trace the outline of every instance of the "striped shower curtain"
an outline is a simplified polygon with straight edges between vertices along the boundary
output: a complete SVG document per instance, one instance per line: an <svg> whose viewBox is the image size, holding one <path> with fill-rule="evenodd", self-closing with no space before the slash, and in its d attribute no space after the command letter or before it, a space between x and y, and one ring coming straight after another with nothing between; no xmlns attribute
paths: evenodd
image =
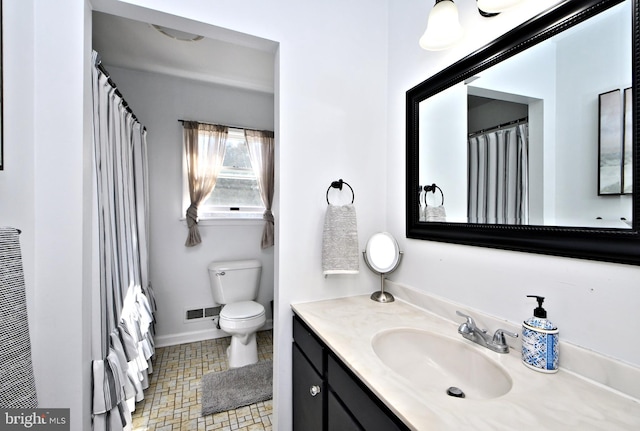
<svg viewBox="0 0 640 431"><path fill-rule="evenodd" d="M95 187L94 203L97 216L98 255L100 270L99 290L101 301L101 345L94 348L93 373L93 429L109 431L131 429L131 413L135 408L135 402L143 399L143 391L148 385L148 375L151 371L151 358L154 353L153 332L155 303L149 280L148 245L149 230L146 131L134 116L114 84L99 66L98 54L93 52L93 128Z"/></svg>
<svg viewBox="0 0 640 431"><path fill-rule="evenodd" d="M489 132L471 136L468 141L468 223L505 224L528 224L529 219L528 196L528 123L521 123L512 126Z"/></svg>

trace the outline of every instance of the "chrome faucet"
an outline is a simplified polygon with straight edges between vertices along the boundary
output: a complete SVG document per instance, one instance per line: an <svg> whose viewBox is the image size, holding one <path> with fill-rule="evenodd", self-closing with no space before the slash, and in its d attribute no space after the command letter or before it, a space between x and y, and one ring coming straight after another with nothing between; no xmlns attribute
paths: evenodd
<svg viewBox="0 0 640 431"><path fill-rule="evenodd" d="M509 349L504 336L506 335L517 338L519 334L502 329L496 330L493 336L487 334L487 330L478 328L475 323L474 319L470 316L456 310L456 314L467 319L466 321L459 326L458 331L463 337L482 346L499 353L508 353Z"/></svg>

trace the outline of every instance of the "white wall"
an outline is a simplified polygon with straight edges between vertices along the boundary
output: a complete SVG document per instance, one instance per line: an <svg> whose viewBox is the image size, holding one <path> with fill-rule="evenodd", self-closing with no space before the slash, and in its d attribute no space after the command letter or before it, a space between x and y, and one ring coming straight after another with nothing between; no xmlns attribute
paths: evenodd
<svg viewBox="0 0 640 431"><path fill-rule="evenodd" d="M21 241L26 284L34 369L40 406L70 408L73 430L89 429L91 395L90 366L91 338L91 291L84 288L90 284L93 269L91 264L90 93L88 69L90 37L86 30L90 23L87 5L83 2L64 0L55 3L19 0L3 1L4 142L6 169L0 173L0 223L22 229Z"/></svg>
<svg viewBox="0 0 640 431"><path fill-rule="evenodd" d="M387 228L398 238L406 257L393 279L517 322L529 316L533 305L523 295L535 293L547 296L550 316L559 325L564 339L637 365L640 352L632 327L626 324L640 304L637 267L535 255L404 239L404 96L407 89L554 2L550 0L526 1L521 9L484 22L463 2L459 2L470 36L457 49L435 54L422 51L416 43L423 31L430 4L375 0L330 0L312 3L284 0L238 4L235 0L218 0L215 4L197 1L143 0L130 1L94 0L94 8L131 17L160 16L166 25L175 21L160 11L279 41L275 110L278 163L275 266L276 291L275 364L275 429L285 431L291 428L291 322L290 303L367 292L377 289L377 278L363 269L358 277L322 278L320 265L321 231L325 207L324 194L331 180L342 178L354 186L361 246L373 232ZM23 161L19 171L0 172L1 222L22 225L29 298L35 299L34 329L36 378L42 407L72 407L72 431L89 429L89 341L83 328L91 326L83 307L90 295L84 291L86 243L90 237L86 215L89 161L85 159L88 142L86 105L90 46L90 7L74 0L44 1L7 0L4 4L7 55L13 60L5 64L7 87L5 113L17 122L7 126L7 160Z"/></svg>
<svg viewBox="0 0 640 431"><path fill-rule="evenodd" d="M206 265L213 260L258 259L263 265L259 301L266 307L267 319L271 319L270 302L273 298L274 284L274 249L261 250L260 243L264 224L263 220L251 221L200 222L200 231L204 242L194 247L185 247L187 228L182 211L183 193L182 171L183 165L182 127L178 119L200 120L220 124L227 124L255 129L274 130L274 98L272 94L245 90L158 74L119 68L104 64L108 71L136 115L148 130L150 210L150 278L158 304L156 342L160 346L227 335L222 331L216 329L210 320L189 322L184 321L185 309L201 308L214 306Z"/></svg>
<svg viewBox="0 0 640 431"><path fill-rule="evenodd" d="M392 278L396 281L485 311L498 317L517 323L531 315L533 303L524 295L537 294L547 297L546 304L550 319L559 325L561 337L565 340L630 363L640 366L640 345L628 342L635 337L634 329L627 324L629 317L635 315L640 305L640 292L637 281L640 276L640 267L488 249L425 241L405 239L404 188L404 101L405 91L451 63L463 57L531 16L556 2L548 1L525 1L521 7L489 20L480 18L471 3L460 2L461 20L467 31L467 38L454 48L444 52L427 52L420 49L417 42L426 24L425 18L431 6L425 2L410 6L403 2L390 2L389 111L389 145L387 150L388 194L387 214L389 230L398 238L405 253L402 264Z"/></svg>
<svg viewBox="0 0 640 431"><path fill-rule="evenodd" d="M9 22L9 51L13 53L12 89L7 94L6 115L23 116L24 130L13 129L7 140L7 164L12 158L26 162L19 172L3 172L0 196L15 205L0 212L12 224L20 222L25 231L27 275L33 286L29 296L35 299L34 330L37 344L35 362L41 406L72 408L72 430L87 430L90 418L89 335L91 294L82 288L91 285L90 214L90 162L86 157L91 140L88 76L90 61L91 9L149 21L180 28L185 22L162 12L278 41L275 123L277 145L276 216L275 281L276 322L274 331L275 403L274 430L291 429L291 302L363 293L377 289L377 278L363 267L359 276L324 278L321 273L321 231L326 208L325 193L331 181L344 178L355 190L361 248L371 234L385 228L385 148L387 144L386 103L387 61L387 0L331 0L313 3L282 0L238 4L235 0L220 0L215 2L150 0L131 2L112 0L93 0L93 7L74 0L46 1L8 0L5 4L5 22ZM16 183L25 183L25 193L15 193Z"/></svg>

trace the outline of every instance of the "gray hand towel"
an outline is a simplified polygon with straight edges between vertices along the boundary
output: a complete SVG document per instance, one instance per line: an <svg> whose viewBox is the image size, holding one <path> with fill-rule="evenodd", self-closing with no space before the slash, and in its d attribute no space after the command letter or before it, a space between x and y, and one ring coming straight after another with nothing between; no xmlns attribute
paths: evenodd
<svg viewBox="0 0 640 431"><path fill-rule="evenodd" d="M337 274L359 274L359 260L357 226L356 212L353 204L347 205L329 205L326 212L323 233L322 263L324 275Z"/></svg>
<svg viewBox="0 0 640 431"><path fill-rule="evenodd" d="M446 212L444 206L440 205L441 206L428 206L426 209L426 221L439 222L446 222Z"/></svg>

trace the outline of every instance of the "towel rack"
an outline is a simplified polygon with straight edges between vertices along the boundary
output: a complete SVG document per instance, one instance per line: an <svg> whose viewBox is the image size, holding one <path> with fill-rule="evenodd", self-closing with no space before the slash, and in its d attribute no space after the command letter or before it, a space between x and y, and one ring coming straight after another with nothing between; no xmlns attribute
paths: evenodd
<svg viewBox="0 0 640 431"><path fill-rule="evenodd" d="M335 188L341 190L342 190L343 186L343 184L347 186L348 186L351 191L352 195L352 199L351 203L353 204L355 199L355 194L352 187L346 182L341 179L337 180L339 181L332 181L326 192L326 200L328 205L330 205L330 202L328 196L329 192L331 188Z"/></svg>
<svg viewBox="0 0 640 431"><path fill-rule="evenodd" d="M442 200L441 204L443 207L444 203L444 195L440 187L439 187L434 183L431 185L425 185L424 187L424 191L426 192L424 196L425 206L426 204L426 194L429 192L433 192L435 195L436 189L440 191Z"/></svg>

